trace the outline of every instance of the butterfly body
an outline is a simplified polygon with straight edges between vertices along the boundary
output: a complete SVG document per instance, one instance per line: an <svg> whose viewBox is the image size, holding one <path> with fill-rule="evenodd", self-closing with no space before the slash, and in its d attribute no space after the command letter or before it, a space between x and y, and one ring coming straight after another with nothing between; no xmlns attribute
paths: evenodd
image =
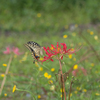
<svg viewBox="0 0 100 100"><path fill-rule="evenodd" d="M40 58L40 54L42 54L42 48L38 43L31 41L28 42L24 45L29 49L31 53L33 58L36 60L38 60Z"/></svg>

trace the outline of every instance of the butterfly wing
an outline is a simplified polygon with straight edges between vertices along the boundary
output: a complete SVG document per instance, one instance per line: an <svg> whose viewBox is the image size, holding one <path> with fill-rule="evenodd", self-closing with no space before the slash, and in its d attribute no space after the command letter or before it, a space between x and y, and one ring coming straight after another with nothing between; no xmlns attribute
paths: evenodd
<svg viewBox="0 0 100 100"><path fill-rule="evenodd" d="M32 41L30 41L26 43L25 46L29 49L32 54L32 57L37 60L40 58L40 52L42 47L37 43Z"/></svg>

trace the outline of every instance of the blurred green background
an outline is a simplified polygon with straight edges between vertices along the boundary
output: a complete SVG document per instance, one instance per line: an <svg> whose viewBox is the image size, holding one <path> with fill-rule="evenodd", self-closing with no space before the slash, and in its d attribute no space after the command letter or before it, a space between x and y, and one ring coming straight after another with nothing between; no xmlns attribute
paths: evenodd
<svg viewBox="0 0 100 100"><path fill-rule="evenodd" d="M1 0L0 3L0 59L0 88L2 83L7 67L2 64L8 64L9 59L11 54L13 55L13 59L10 66L9 72L6 79L5 84L3 88L2 93L0 96L0 100L34 100L30 93L24 91L27 90L33 93L37 99L44 100L61 100L61 94L60 87L56 80L55 74L58 73L59 65L58 61L51 62L49 61L43 63L43 65L39 65L33 64L33 59L30 52L25 48L24 44L30 41L34 41L38 43L42 46L49 47L53 44L54 46L58 42L60 43L65 42L68 48L74 48L78 49L81 48L76 54L71 57L65 57L62 62L63 67L63 71L66 72L70 70L74 64L78 62L78 66L85 69L87 74L86 76L80 71L75 78L79 80L74 82L72 89L71 96L70 100L100 100L100 38L100 0L90 1L92 0L18 0ZM9 45L10 48L18 47L19 51L24 54L16 56L13 52L7 55L3 53ZM72 77L72 72L71 70L69 78L65 83L66 89L66 94L68 95L70 84ZM13 87L15 84L18 88L24 90L22 91L16 91L12 94ZM53 77L47 80L44 76L45 71L46 72ZM26 54L27 51L28 53L26 60L22 61ZM47 83L52 79L53 84ZM54 72L51 71L52 68L56 68ZM55 89L51 91L51 87L55 87Z"/></svg>

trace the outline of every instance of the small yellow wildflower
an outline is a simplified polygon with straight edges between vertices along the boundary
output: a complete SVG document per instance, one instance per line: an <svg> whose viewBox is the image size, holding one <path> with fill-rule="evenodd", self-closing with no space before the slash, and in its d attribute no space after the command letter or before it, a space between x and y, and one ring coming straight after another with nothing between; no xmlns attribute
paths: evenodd
<svg viewBox="0 0 100 100"><path fill-rule="evenodd" d="M48 81L49 84L53 84L53 81L51 80Z"/></svg>
<svg viewBox="0 0 100 100"><path fill-rule="evenodd" d="M60 92L64 92L64 88L63 90L61 87Z"/></svg>
<svg viewBox="0 0 100 100"><path fill-rule="evenodd" d="M54 72L55 70L55 68L51 68L51 71Z"/></svg>
<svg viewBox="0 0 100 100"><path fill-rule="evenodd" d="M74 65L73 69L76 70L74 69L78 69L78 65L76 65L78 64Z"/></svg>
<svg viewBox="0 0 100 100"><path fill-rule="evenodd" d="M19 60L20 63L22 63L22 60Z"/></svg>
<svg viewBox="0 0 100 100"><path fill-rule="evenodd" d="M5 93L4 96L7 96L7 93Z"/></svg>
<svg viewBox="0 0 100 100"><path fill-rule="evenodd" d="M73 58L74 61L76 61L76 58Z"/></svg>
<svg viewBox="0 0 100 100"><path fill-rule="evenodd" d="M96 34L94 37L95 40L98 40L98 36Z"/></svg>
<svg viewBox="0 0 100 100"><path fill-rule="evenodd" d="M61 96L59 97L62 97L62 93Z"/></svg>
<svg viewBox="0 0 100 100"><path fill-rule="evenodd" d="M45 59L41 57L40 60L41 60Z"/></svg>
<svg viewBox="0 0 100 100"><path fill-rule="evenodd" d="M68 29L68 25L65 25L64 28L67 29Z"/></svg>
<svg viewBox="0 0 100 100"><path fill-rule="evenodd" d="M99 73L99 71L95 71L95 73Z"/></svg>
<svg viewBox="0 0 100 100"><path fill-rule="evenodd" d="M51 91L55 90L55 85L52 85L50 88L50 90L53 90Z"/></svg>
<svg viewBox="0 0 100 100"><path fill-rule="evenodd" d="M8 66L6 65L8 64L3 64L4 67Z"/></svg>
<svg viewBox="0 0 100 100"><path fill-rule="evenodd" d="M84 88L83 92L87 92L86 88L85 90Z"/></svg>
<svg viewBox="0 0 100 100"><path fill-rule="evenodd" d="M41 97L41 95L38 95L38 99L42 98Z"/></svg>
<svg viewBox="0 0 100 100"><path fill-rule="evenodd" d="M14 55L14 58L18 57L16 56L18 55Z"/></svg>
<svg viewBox="0 0 100 100"><path fill-rule="evenodd" d="M37 62L35 62L35 66L38 67L39 67Z"/></svg>
<svg viewBox="0 0 100 100"><path fill-rule="evenodd" d="M82 89L79 87L77 87L77 90L80 91Z"/></svg>
<svg viewBox="0 0 100 100"><path fill-rule="evenodd" d="M6 74L1 74L1 77L4 77L5 75Z"/></svg>
<svg viewBox="0 0 100 100"><path fill-rule="evenodd" d="M83 44L81 42L77 44L79 45L79 46Z"/></svg>
<svg viewBox="0 0 100 100"><path fill-rule="evenodd" d="M74 92L76 95L78 91L74 91Z"/></svg>
<svg viewBox="0 0 100 100"><path fill-rule="evenodd" d="M71 51L74 51L74 48L71 48Z"/></svg>
<svg viewBox="0 0 100 100"><path fill-rule="evenodd" d="M12 92L14 93L16 89L16 85L14 85Z"/></svg>
<svg viewBox="0 0 100 100"><path fill-rule="evenodd" d="M72 58L72 54L70 54L69 56L70 60Z"/></svg>
<svg viewBox="0 0 100 100"><path fill-rule="evenodd" d="M44 74L44 77L48 77L48 73L46 71Z"/></svg>
<svg viewBox="0 0 100 100"><path fill-rule="evenodd" d="M51 75L49 75L48 74L47 79L50 79L51 77Z"/></svg>
<svg viewBox="0 0 100 100"><path fill-rule="evenodd" d="M100 88L100 85L99 86Z"/></svg>
<svg viewBox="0 0 100 100"><path fill-rule="evenodd" d="M99 93L95 93L95 95L98 95L96 96L100 95Z"/></svg>
<svg viewBox="0 0 100 100"><path fill-rule="evenodd" d="M72 33L72 36L76 36L76 33Z"/></svg>
<svg viewBox="0 0 100 100"><path fill-rule="evenodd" d="M67 35L63 35L63 38L67 38L68 36Z"/></svg>
<svg viewBox="0 0 100 100"><path fill-rule="evenodd" d="M75 25L76 29L78 26L76 23Z"/></svg>
<svg viewBox="0 0 100 100"><path fill-rule="evenodd" d="M70 98L72 95L72 93L70 93Z"/></svg>
<svg viewBox="0 0 100 100"><path fill-rule="evenodd" d="M92 31L90 31L90 35L93 35L95 33Z"/></svg>
<svg viewBox="0 0 100 100"><path fill-rule="evenodd" d="M39 13L38 12L37 17L41 17L41 13Z"/></svg>
<svg viewBox="0 0 100 100"><path fill-rule="evenodd" d="M43 68L41 67L38 69L41 71L43 71Z"/></svg>
<svg viewBox="0 0 100 100"><path fill-rule="evenodd" d="M94 65L94 63L91 63L92 68Z"/></svg>

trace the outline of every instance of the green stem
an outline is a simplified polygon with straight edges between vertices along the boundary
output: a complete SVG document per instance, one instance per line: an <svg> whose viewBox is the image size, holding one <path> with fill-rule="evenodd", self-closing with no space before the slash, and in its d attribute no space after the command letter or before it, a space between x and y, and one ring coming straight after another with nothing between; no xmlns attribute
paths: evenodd
<svg viewBox="0 0 100 100"><path fill-rule="evenodd" d="M24 91L29 93L33 96L34 100L36 100L35 96L33 95L34 94L27 90L24 90L16 88L16 90L20 91Z"/></svg>
<svg viewBox="0 0 100 100"><path fill-rule="evenodd" d="M59 58L60 69L61 79L62 91L62 100L63 100L63 88L64 90L64 94L65 100L66 100L66 96L65 87L63 74L62 69L61 60Z"/></svg>

